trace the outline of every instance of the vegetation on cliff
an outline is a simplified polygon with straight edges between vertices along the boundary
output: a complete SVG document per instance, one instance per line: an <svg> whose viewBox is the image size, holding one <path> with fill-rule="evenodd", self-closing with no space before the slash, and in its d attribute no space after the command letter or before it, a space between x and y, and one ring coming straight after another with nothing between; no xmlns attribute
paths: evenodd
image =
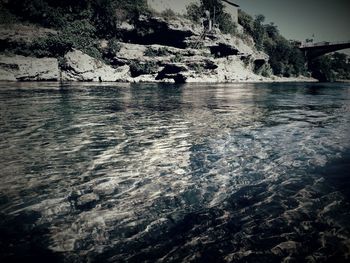
<svg viewBox="0 0 350 263"><path fill-rule="evenodd" d="M143 0L136 1L132 0L79 0L75 1L65 0L13 0L3 3L2 9L6 19L5 23L17 22L19 21L32 23L57 30L59 34L53 34L47 37L37 39L32 43L21 43L15 47L6 45L17 54L28 55L32 55L37 57L52 56L61 56L70 50L74 47L96 58L102 59L103 57L108 56L108 49L105 55L99 46L99 39L106 39L113 43L118 36L118 28L121 23L125 21L133 21L139 14L149 12L147 6L147 1ZM111 48L117 48L115 45Z"/></svg>
<svg viewBox="0 0 350 263"><path fill-rule="evenodd" d="M310 62L309 67L312 73L313 77L318 79L321 81L331 81L346 80L350 80L350 63L346 54L335 52L337 53L330 54L317 58Z"/></svg>
<svg viewBox="0 0 350 263"><path fill-rule="evenodd" d="M206 10L215 10L215 21L218 25L220 30L225 34L237 34L237 26L232 19L231 15L225 11L225 8L222 2L217 0L201 0L199 4L197 3L191 3L187 8L187 17L194 22L199 23L204 14Z"/></svg>
<svg viewBox="0 0 350 263"><path fill-rule="evenodd" d="M35 24L53 29L57 32L43 37L39 37L29 42L21 42L9 43L4 40L0 41L0 52L6 52L35 57L57 57L64 64L63 58L66 53L74 48L78 49L91 56L109 64L113 64L113 57L121 48L119 41L124 40L120 28L123 22L133 25L141 31L145 29L137 21L141 14L151 15L153 11L149 10L146 0L78 0L74 1L68 0L13 0L0 2L1 16L1 24L21 23ZM200 3L193 3L188 6L186 17L198 24L204 16L205 10L215 10L216 22L221 32L239 37L254 45L256 49L264 52L269 55L269 61L273 74L285 77L308 75L310 70L313 77L323 80L349 79L350 68L347 56L337 53L316 59L306 67L307 63L302 53L296 46L281 35L276 25L272 23L265 25L265 17L261 15L253 17L243 11L239 10L239 25L235 24L230 16L226 11L221 1L215 0L200 0ZM130 67L132 72L135 76L141 72L153 72L155 67L153 64L142 64L132 63ZM162 49L157 50L147 49L144 55L149 57L164 56L169 55L166 50ZM171 10L166 10L160 15L167 19L173 19L177 15ZM105 40L108 45L101 47L101 40ZM263 72L271 71L269 68ZM200 49L200 44L195 46ZM264 76L268 74L259 73Z"/></svg>
<svg viewBox="0 0 350 263"><path fill-rule="evenodd" d="M262 50L268 54L270 58L270 64L275 75L280 75L286 77L302 75L305 75L307 72L305 59L301 51L294 45L282 36L274 23L264 24L265 18L263 15L259 15L254 18L248 14L241 10L239 12L239 24L243 27L245 32L253 38L258 50Z"/></svg>

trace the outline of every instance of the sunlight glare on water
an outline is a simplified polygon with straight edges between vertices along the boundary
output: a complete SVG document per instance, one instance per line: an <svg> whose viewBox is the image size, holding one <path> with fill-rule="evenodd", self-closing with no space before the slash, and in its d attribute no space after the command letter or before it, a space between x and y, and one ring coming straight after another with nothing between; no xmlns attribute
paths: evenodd
<svg viewBox="0 0 350 263"><path fill-rule="evenodd" d="M248 84L202 85L108 84L2 83L0 88L1 174L0 197L2 244L8 244L3 256L10 258L19 251L32 257L63 258L68 262L78 261L187 262L209 260L217 262L280 262L284 259L325 261L330 260L345 261L350 256L349 179L347 175L349 158L350 87L346 84Z"/></svg>

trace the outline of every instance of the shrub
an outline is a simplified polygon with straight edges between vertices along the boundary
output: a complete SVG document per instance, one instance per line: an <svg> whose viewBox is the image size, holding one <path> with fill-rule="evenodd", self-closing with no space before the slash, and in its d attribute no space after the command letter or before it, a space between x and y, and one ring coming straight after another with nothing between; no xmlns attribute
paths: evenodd
<svg viewBox="0 0 350 263"><path fill-rule="evenodd" d="M3 24L8 25L13 24L17 22L18 22L18 20L16 16L12 14L9 10L4 8L2 5L2 3L0 3L0 24Z"/></svg>
<svg viewBox="0 0 350 263"><path fill-rule="evenodd" d="M218 19L218 22L220 30L225 34L229 34L234 35L237 33L237 26L235 22L233 22L231 15L227 13L223 13Z"/></svg>
<svg viewBox="0 0 350 263"><path fill-rule="evenodd" d="M174 57L171 58L171 62L174 63L181 63L183 60L183 56L182 55L177 53Z"/></svg>
<svg viewBox="0 0 350 263"><path fill-rule="evenodd" d="M170 54L168 50L166 49L168 48L162 47L158 49L154 49L151 47L147 47L147 48L144 53L145 56L151 57L168 56Z"/></svg>
<svg viewBox="0 0 350 263"><path fill-rule="evenodd" d="M186 17L192 21L192 22L196 23L200 23L200 20L203 14L203 10L202 10L201 6L200 6L196 3L190 3L186 8Z"/></svg>
<svg viewBox="0 0 350 263"><path fill-rule="evenodd" d="M171 9L165 9L162 13L161 11L161 16L167 20L174 19L176 16L175 12Z"/></svg>
<svg viewBox="0 0 350 263"><path fill-rule="evenodd" d="M85 19L89 20L91 24L98 29L97 34L101 37L110 38L116 36L117 25L126 20L132 20L140 14L148 11L146 0L140 0L136 1L132 0L73 0L16 0L3 2L4 7L11 11L14 14L18 16L23 20L49 27L53 27L58 29L62 29L66 26L67 22L77 21Z"/></svg>
<svg viewBox="0 0 350 263"><path fill-rule="evenodd" d="M136 61L135 61L130 64L130 70L132 77L135 77L146 74L152 74L157 72L158 68L158 67L155 61L150 61L143 63Z"/></svg>
<svg viewBox="0 0 350 263"><path fill-rule="evenodd" d="M253 21L254 21L253 17L241 10L239 10L238 13L238 22L244 29L248 34L252 35L253 31Z"/></svg>
<svg viewBox="0 0 350 263"><path fill-rule="evenodd" d="M63 56L69 51L73 48L78 49L91 56L95 58L101 59L102 57L101 53L98 48L98 41L95 35L95 28L91 25L89 21L85 20L75 21L71 23L68 23L66 27L62 31L57 34L51 34L45 37L39 38L31 43L18 43L17 46L13 47L12 50L15 53L27 56L44 57L58 57Z"/></svg>
<svg viewBox="0 0 350 263"><path fill-rule="evenodd" d="M111 58L115 56L121 49L122 46L116 38L109 39L107 48L104 52L104 57Z"/></svg>
<svg viewBox="0 0 350 263"><path fill-rule="evenodd" d="M197 73L202 73L206 70L205 69L203 65L198 63L194 63L194 64L189 65L190 70L191 69Z"/></svg>

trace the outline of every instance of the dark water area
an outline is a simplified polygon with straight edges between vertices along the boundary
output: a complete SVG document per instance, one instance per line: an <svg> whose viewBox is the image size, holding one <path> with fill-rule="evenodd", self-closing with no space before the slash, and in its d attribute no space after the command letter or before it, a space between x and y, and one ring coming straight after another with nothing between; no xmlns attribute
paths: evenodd
<svg viewBox="0 0 350 263"><path fill-rule="evenodd" d="M0 262L350 262L350 86L346 84L250 84L198 85L114 84L0 83Z"/></svg>

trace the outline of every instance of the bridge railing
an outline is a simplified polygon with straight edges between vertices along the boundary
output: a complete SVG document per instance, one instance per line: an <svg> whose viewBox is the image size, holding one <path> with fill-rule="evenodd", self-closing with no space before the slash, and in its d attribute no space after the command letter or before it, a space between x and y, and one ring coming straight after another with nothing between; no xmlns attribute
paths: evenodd
<svg viewBox="0 0 350 263"><path fill-rule="evenodd" d="M301 48L306 48L317 47L324 46L335 45L350 44L350 41L344 41L332 42L322 41L324 42L310 43L300 43L302 44L298 47Z"/></svg>

